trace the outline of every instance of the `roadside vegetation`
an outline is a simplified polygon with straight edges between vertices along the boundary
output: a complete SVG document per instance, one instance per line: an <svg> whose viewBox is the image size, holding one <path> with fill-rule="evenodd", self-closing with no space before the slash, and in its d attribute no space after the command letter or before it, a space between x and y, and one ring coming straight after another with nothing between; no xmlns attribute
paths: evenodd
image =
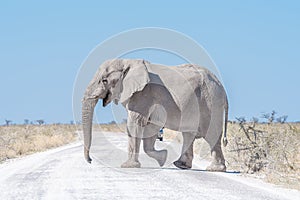
<svg viewBox="0 0 300 200"><path fill-rule="evenodd" d="M225 157L227 162L228 170L233 170L261 178L269 182L284 186L286 187L300 190L300 123L258 123L257 121L247 122L243 118L239 118L237 122L229 124L228 137L229 141L228 145L224 150Z"/></svg>
<svg viewBox="0 0 300 200"><path fill-rule="evenodd" d="M27 124L25 125L12 125L0 126L0 163L8 159L14 158L42 151L69 143L74 142L77 138L76 129L76 125L33 125Z"/></svg>
<svg viewBox="0 0 300 200"><path fill-rule="evenodd" d="M283 186L288 188L300 190L300 122L294 123L290 123L286 122L288 116L276 116L276 112L272 111L271 113L264 114L259 118L253 118L247 121L245 117L240 117L235 120L228 123L227 137L229 142L227 146L222 148L226 160L227 170L233 172L239 172L244 175L259 178L271 183ZM194 151L196 159L210 159L210 149L208 145L203 139L195 140L194 147ZM182 142L182 137L177 132L165 129L164 134L164 138L167 140L177 140L178 142Z"/></svg>

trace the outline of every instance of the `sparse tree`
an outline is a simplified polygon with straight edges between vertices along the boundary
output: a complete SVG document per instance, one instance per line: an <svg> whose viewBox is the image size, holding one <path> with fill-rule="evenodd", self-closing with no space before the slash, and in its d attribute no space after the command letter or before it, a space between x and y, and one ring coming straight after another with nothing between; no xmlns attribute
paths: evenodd
<svg viewBox="0 0 300 200"><path fill-rule="evenodd" d="M242 124L246 122L246 121L245 117L236 117L236 120L240 123L238 124Z"/></svg>
<svg viewBox="0 0 300 200"><path fill-rule="evenodd" d="M114 121L109 122L109 124L115 124L117 123L113 120Z"/></svg>
<svg viewBox="0 0 300 200"><path fill-rule="evenodd" d="M255 117L253 117L252 120L253 123L258 123L259 121L259 119Z"/></svg>
<svg viewBox="0 0 300 200"><path fill-rule="evenodd" d="M27 125L29 124L29 119L24 119L24 124Z"/></svg>
<svg viewBox="0 0 300 200"><path fill-rule="evenodd" d="M35 121L40 125L44 124L45 123L44 120L40 119Z"/></svg>
<svg viewBox="0 0 300 200"><path fill-rule="evenodd" d="M273 123L275 119L276 112L274 110L271 112L271 116L269 120L269 123Z"/></svg>
<svg viewBox="0 0 300 200"><path fill-rule="evenodd" d="M266 113L262 115L262 119L263 118L267 120L269 124L274 122L276 114L276 111L273 110L271 113Z"/></svg>
<svg viewBox="0 0 300 200"><path fill-rule="evenodd" d="M5 119L6 126L9 126L11 124L12 120L9 120Z"/></svg>
<svg viewBox="0 0 300 200"><path fill-rule="evenodd" d="M74 125L74 121L72 119L70 122L70 125Z"/></svg>
<svg viewBox="0 0 300 200"><path fill-rule="evenodd" d="M280 117L279 117L275 120L279 123L283 123L281 124L285 123L288 117L289 116L285 115Z"/></svg>
<svg viewBox="0 0 300 200"><path fill-rule="evenodd" d="M261 117L267 120L270 118L270 114L268 113L264 113L264 115L263 113Z"/></svg>

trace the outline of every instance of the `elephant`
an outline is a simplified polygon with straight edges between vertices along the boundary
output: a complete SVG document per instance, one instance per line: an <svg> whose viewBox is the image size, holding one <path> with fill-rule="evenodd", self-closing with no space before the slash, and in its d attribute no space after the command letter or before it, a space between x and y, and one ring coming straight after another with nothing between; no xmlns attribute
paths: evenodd
<svg viewBox="0 0 300 200"><path fill-rule="evenodd" d="M146 154L156 160L161 167L165 164L167 157L167 150L155 150L155 144L158 132L162 127L181 132L183 137L183 143L180 157L172 164L181 169L189 169L192 167L193 153L193 144L196 138L204 138L210 146L211 150L212 162L206 169L210 171L226 171L225 161L221 146L223 132L223 145L226 146L227 142L226 136L228 116L228 102L227 95L223 86L216 76L206 68L193 64L184 64L177 66L166 66L158 64L153 64L143 59L112 59L102 63L86 89L82 101L82 121L84 141L84 155L87 162L91 163L92 160L89 154L91 145L93 112L98 100L102 98L102 103L105 108L112 101L116 104L120 103L126 108L128 116L126 127L128 136L128 160L120 166L124 168L138 168L142 166L138 160L141 140L143 140L143 147Z"/></svg>

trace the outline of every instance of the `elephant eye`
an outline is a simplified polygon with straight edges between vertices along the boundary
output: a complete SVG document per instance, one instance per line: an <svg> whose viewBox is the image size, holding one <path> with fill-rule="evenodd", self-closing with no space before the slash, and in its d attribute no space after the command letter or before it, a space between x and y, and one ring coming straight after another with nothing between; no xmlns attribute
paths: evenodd
<svg viewBox="0 0 300 200"><path fill-rule="evenodd" d="M105 86L108 82L108 80L107 79L103 79L102 82Z"/></svg>

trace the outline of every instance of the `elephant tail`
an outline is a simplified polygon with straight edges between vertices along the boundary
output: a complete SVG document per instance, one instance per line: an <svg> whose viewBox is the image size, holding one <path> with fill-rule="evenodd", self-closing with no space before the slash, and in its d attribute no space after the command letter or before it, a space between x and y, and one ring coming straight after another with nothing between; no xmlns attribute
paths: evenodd
<svg viewBox="0 0 300 200"><path fill-rule="evenodd" d="M228 110L229 108L227 96L226 97L224 109L225 111L225 118L224 127L223 142L223 146L226 147L228 143L227 136L227 131L228 115Z"/></svg>

